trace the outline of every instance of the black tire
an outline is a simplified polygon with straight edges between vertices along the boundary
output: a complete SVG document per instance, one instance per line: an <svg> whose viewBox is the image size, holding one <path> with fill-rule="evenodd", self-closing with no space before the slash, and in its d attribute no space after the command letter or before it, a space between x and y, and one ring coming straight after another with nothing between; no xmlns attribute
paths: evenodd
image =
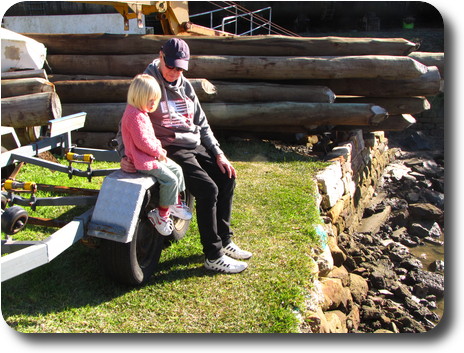
<svg viewBox="0 0 464 353"><path fill-rule="evenodd" d="M162 251L164 247L164 237L160 235L146 217L141 217L138 221L133 237L132 241L128 243L123 243L107 240L102 240L100 245L103 263L106 270L111 277L118 282L133 286L138 286L146 283L157 269Z"/></svg>
<svg viewBox="0 0 464 353"><path fill-rule="evenodd" d="M1 194L1 209L4 210L5 210L8 203L8 200L6 195Z"/></svg>
<svg viewBox="0 0 464 353"><path fill-rule="evenodd" d="M173 217L174 229L173 233L168 237L168 241L177 241L183 238L187 232L190 225L190 220L186 221L175 217ZM182 200L190 209L193 213L194 203L194 198L192 194L185 190L181 195Z"/></svg>
<svg viewBox="0 0 464 353"><path fill-rule="evenodd" d="M1 220L1 230L8 235L12 235L17 233L23 229L26 225L28 219L28 215L27 211L22 208L18 206L13 206L2 211Z"/></svg>

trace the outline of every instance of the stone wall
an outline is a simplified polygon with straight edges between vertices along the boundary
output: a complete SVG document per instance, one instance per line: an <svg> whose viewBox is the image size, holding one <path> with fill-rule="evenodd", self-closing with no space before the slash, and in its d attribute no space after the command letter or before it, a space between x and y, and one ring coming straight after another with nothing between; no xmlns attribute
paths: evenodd
<svg viewBox="0 0 464 353"><path fill-rule="evenodd" d="M326 159L333 163L316 176L320 197L320 202L319 206L321 213L331 225L336 233L352 231L358 224L366 207L371 201L376 186L384 169L394 159L394 150L388 148L388 141L385 137L383 132L362 133L362 130L354 130L347 132L343 142L329 152Z"/></svg>
<svg viewBox="0 0 464 353"><path fill-rule="evenodd" d="M346 254L337 246L337 238L342 233L351 234L359 225L366 207L371 203L376 186L380 179L384 169L394 158L395 149L389 149L387 140L382 132L364 133L360 130L353 130L340 137L343 142L336 147L328 154L327 159L331 164L316 176L319 193L319 206L324 223L322 227L323 250L319 255L317 260L319 272L312 291L309 296L307 307L308 311L301 331L324 333L343 333L355 331L360 322L360 315L359 304L367 296L368 284L364 278L354 273L350 273L342 266L346 259Z"/></svg>

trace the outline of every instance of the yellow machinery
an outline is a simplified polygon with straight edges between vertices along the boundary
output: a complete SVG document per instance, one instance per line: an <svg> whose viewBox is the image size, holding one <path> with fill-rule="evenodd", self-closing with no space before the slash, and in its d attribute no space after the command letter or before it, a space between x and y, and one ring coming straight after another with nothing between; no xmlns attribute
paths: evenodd
<svg viewBox="0 0 464 353"><path fill-rule="evenodd" d="M164 34L169 35L194 35L217 36L234 36L233 34L216 30L191 23L189 19L188 1L82 1L86 3L93 3L112 6L122 15L124 20L125 30L129 30L129 19L137 18L139 27L143 28L142 15L148 15L153 13L157 13L162 26Z"/></svg>

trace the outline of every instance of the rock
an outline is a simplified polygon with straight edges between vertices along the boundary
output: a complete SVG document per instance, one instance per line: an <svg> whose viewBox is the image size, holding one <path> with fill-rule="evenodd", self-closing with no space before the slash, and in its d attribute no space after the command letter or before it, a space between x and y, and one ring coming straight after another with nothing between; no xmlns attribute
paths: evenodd
<svg viewBox="0 0 464 353"><path fill-rule="evenodd" d="M362 277L358 275L351 273L350 276L350 289L353 300L360 305L366 297L369 289L367 281Z"/></svg>
<svg viewBox="0 0 464 353"><path fill-rule="evenodd" d="M401 261L400 266L408 270L412 271L421 269L423 266L421 261L420 260L413 257L408 257L410 258L406 258Z"/></svg>
<svg viewBox="0 0 464 353"><path fill-rule="evenodd" d="M329 273L328 277L333 278L337 278L341 280L343 286L345 287L349 287L350 285L350 276L348 272L345 267L341 266L342 267L334 267L330 273Z"/></svg>
<svg viewBox="0 0 464 353"><path fill-rule="evenodd" d="M337 309L341 307L346 308L348 307L348 303L351 299L352 301L351 294L347 292L344 288L340 279L336 278L321 278L322 287L322 291L324 296L324 301L322 305L323 311L333 310Z"/></svg>
<svg viewBox="0 0 464 353"><path fill-rule="evenodd" d="M386 285L384 274L378 271L375 271L371 273L369 279L370 282L372 287L377 289L381 289L385 288L385 283Z"/></svg>
<svg viewBox="0 0 464 353"><path fill-rule="evenodd" d="M444 261L440 260L436 260L429 265L429 270L433 272L444 272L445 264L444 266Z"/></svg>
<svg viewBox="0 0 464 353"><path fill-rule="evenodd" d="M439 238L443 236L444 235L442 230L439 224L435 222L434 222L429 232L430 236L437 238Z"/></svg>
<svg viewBox="0 0 464 353"><path fill-rule="evenodd" d="M361 308L361 315L364 320L369 320L369 321L378 319L381 317L382 313L380 309L376 308L377 307L363 305Z"/></svg>
<svg viewBox="0 0 464 353"><path fill-rule="evenodd" d="M314 333L330 333L330 330L329 325L325 316L325 315L320 307L313 312L311 312L306 315L305 322L305 326L309 326L309 332Z"/></svg>
<svg viewBox="0 0 464 353"><path fill-rule="evenodd" d="M409 205L409 212L412 218L418 220L422 219L425 220L431 220L439 222L443 222L443 211L436 206L429 203L417 203Z"/></svg>
<svg viewBox="0 0 464 353"><path fill-rule="evenodd" d="M336 238L332 236L328 236L328 245L330 249L333 261L333 265L336 266L340 266L344 263L346 259L346 255L338 245L337 242Z"/></svg>
<svg viewBox="0 0 464 353"><path fill-rule="evenodd" d="M410 235L417 236L420 238L424 238L430 235L430 233L428 229L424 226L419 223L412 223L409 228L408 230Z"/></svg>
<svg viewBox="0 0 464 353"><path fill-rule="evenodd" d="M346 321L346 325L349 332L352 332L358 330L361 321L360 316L360 312L358 306L354 305L353 305L352 309L348 315L347 316Z"/></svg>
<svg viewBox="0 0 464 353"><path fill-rule="evenodd" d="M426 237L425 239L424 237L424 242L426 242L433 245L438 246L443 246L444 244L444 242L433 238L431 237Z"/></svg>
<svg viewBox="0 0 464 353"><path fill-rule="evenodd" d="M401 300L405 300L404 299L412 296L412 294L405 284L401 284L396 288L394 289L394 293L396 297L400 298Z"/></svg>
<svg viewBox="0 0 464 353"><path fill-rule="evenodd" d="M336 311L329 311L324 313L328 324L329 332L332 333L347 333L348 331L346 327L346 316L344 320L340 314L342 312Z"/></svg>
<svg viewBox="0 0 464 353"><path fill-rule="evenodd" d="M379 330L375 330L374 333L395 333L395 332L385 329L377 329Z"/></svg>
<svg viewBox="0 0 464 353"><path fill-rule="evenodd" d="M427 288L428 294L433 294L440 298L444 296L444 276L439 273L426 271L418 269L408 273L406 280L408 285L413 285L417 283L421 283Z"/></svg>

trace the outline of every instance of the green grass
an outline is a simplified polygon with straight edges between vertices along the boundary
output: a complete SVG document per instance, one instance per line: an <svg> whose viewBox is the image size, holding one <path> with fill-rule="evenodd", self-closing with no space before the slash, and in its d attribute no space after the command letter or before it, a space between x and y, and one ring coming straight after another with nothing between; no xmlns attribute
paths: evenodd
<svg viewBox="0 0 464 353"><path fill-rule="evenodd" d="M319 244L313 226L320 221L315 205L313 175L322 165L301 156L276 150L270 143L243 142L223 145L228 156L238 171L238 175L232 222L236 242L254 254L246 271L236 275L218 274L205 270L197 226L193 220L187 236L163 251L159 270L146 285L137 289L118 285L107 278L101 267L98 250L76 244L49 264L2 283L2 311L5 321L16 330L22 332L116 332L120 333L147 332L173 333L178 332L201 333L214 332L231 333L298 332L299 323L295 313L304 313L305 296L312 283L313 263L310 259L311 249ZM26 177L35 176L34 181L51 184L98 188L102 180L94 180L90 185L85 178L78 186L77 180L59 177L56 173L40 172L28 165L21 173ZM35 228L19 233L22 237L34 237Z"/></svg>

